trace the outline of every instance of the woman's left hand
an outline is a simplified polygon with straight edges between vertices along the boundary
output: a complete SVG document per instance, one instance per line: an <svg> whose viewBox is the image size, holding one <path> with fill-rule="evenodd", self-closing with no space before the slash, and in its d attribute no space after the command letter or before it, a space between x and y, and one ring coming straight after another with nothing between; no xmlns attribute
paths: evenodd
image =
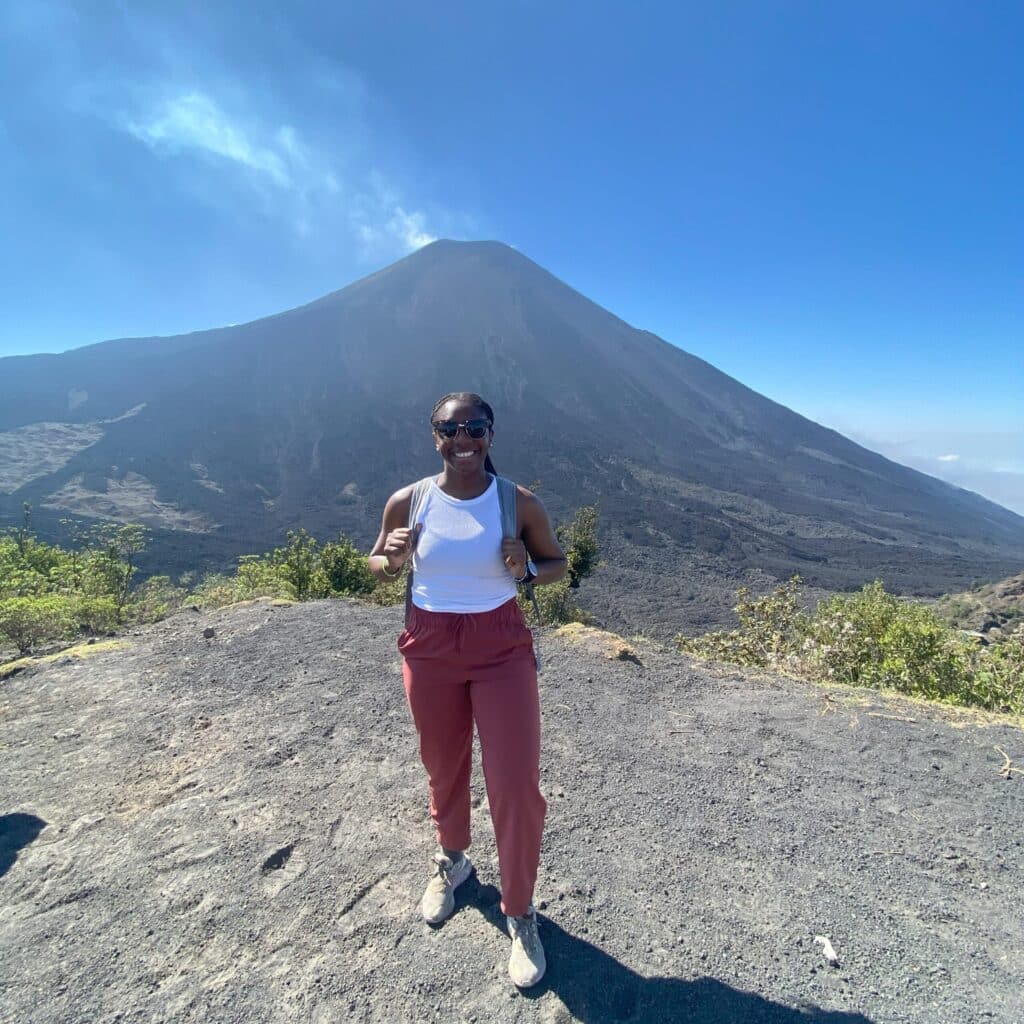
<svg viewBox="0 0 1024 1024"><path fill-rule="evenodd" d="M504 563L508 568L514 579L520 579L525 575L528 556L525 545L521 539L503 538L501 550Z"/></svg>

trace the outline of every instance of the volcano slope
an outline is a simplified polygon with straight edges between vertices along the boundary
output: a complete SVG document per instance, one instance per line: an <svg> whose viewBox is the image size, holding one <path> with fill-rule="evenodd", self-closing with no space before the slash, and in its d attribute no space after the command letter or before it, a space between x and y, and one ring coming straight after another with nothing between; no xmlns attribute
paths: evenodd
<svg viewBox="0 0 1024 1024"><path fill-rule="evenodd" d="M217 611L188 612L124 637L124 648L35 666L0 683L3 778L0 812L0 1020L49 1024L72 1021L637 1021L963 1024L1024 1019L1022 781L999 767L1024 753L1021 732L1009 723L691 663L647 642L624 660L610 660L587 638L545 635L543 784L550 806L538 891L550 972L538 988L519 995L507 979L493 840L477 766L474 807L476 877L459 889L456 915L432 930L414 912L432 849L424 779L404 701L395 642L401 612L339 601L281 607L262 601ZM818 935L831 939L840 963L825 963Z"/></svg>
<svg viewBox="0 0 1024 1024"><path fill-rule="evenodd" d="M1024 569L1024 519L990 501L885 459L745 386L697 356L624 322L503 243L438 241L392 265L304 306L246 324L171 337L109 341L60 354L0 358L0 527L22 525L28 502L37 535L50 542L75 543L67 518L143 524L152 531L137 564L143 576L234 570L240 555L273 549L300 526L323 542L342 532L365 551L375 539L385 501L396 489L439 469L428 423L434 400L450 391L478 391L495 407L496 467L522 484L535 484L555 523L567 523L582 505L600 505L601 552L606 563L581 598L600 621L618 632L644 631L660 638L727 625L739 585L762 591L796 574L819 591L851 590L880 577L895 592L933 597Z"/></svg>

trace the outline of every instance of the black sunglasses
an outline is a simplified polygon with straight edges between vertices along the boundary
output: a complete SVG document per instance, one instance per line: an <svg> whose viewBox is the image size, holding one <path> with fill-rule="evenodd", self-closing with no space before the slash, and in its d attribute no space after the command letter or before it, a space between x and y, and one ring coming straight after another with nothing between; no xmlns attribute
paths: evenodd
<svg viewBox="0 0 1024 1024"><path fill-rule="evenodd" d="M432 423L432 427L437 434L446 439L454 439L458 434L460 428L464 428L468 437L474 439L481 439L486 435L491 426L491 422L485 418L476 418L461 423L453 420L448 420Z"/></svg>

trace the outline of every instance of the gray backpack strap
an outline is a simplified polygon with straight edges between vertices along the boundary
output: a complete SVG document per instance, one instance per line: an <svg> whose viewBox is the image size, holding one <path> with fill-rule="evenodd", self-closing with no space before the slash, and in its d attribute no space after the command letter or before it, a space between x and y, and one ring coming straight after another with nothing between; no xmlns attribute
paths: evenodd
<svg viewBox="0 0 1024 1024"><path fill-rule="evenodd" d="M517 486L512 480L500 476L496 476L497 487L503 537L519 539L517 512ZM542 618L532 581L523 585L532 604L538 626L542 625Z"/></svg>
<svg viewBox="0 0 1024 1024"><path fill-rule="evenodd" d="M501 522L502 536L506 538L518 538L517 519L517 488L515 483L510 479L500 476L496 476Z"/></svg>
<svg viewBox="0 0 1024 1024"><path fill-rule="evenodd" d="M414 527L428 492L435 477L426 477L416 482L413 486L408 522L408 526L410 529Z"/></svg>
<svg viewBox="0 0 1024 1024"><path fill-rule="evenodd" d="M414 483L410 503L409 515L407 523L409 529L414 529L419 515L422 509L434 477L426 477ZM408 563L406 595L406 624L408 624L412 599L413 571L411 557Z"/></svg>

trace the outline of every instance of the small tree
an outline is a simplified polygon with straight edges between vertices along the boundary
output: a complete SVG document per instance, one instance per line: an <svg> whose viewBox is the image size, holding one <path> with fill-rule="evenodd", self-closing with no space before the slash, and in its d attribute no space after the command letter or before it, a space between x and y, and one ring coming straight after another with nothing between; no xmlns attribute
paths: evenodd
<svg viewBox="0 0 1024 1024"><path fill-rule="evenodd" d="M568 563L568 585L573 589L578 589L581 580L590 576L599 565L600 548L597 534L599 511L597 506L584 506L577 510L571 523L557 527L556 535L566 554Z"/></svg>
<svg viewBox="0 0 1024 1024"><path fill-rule="evenodd" d="M556 536L565 553L568 566L566 576L554 583L536 587L535 592L542 620L546 624L591 621L591 617L576 605L571 591L578 589L581 580L592 575L599 564L600 549L597 536L598 510L597 506L585 506L577 510L572 521L556 527ZM534 616L532 604L521 591L517 598L529 622Z"/></svg>
<svg viewBox="0 0 1024 1024"><path fill-rule="evenodd" d="M288 531L286 547L273 550L269 562L290 585L296 600L304 601L316 596L324 596L314 592L317 587L317 570L319 566L318 541L303 529L296 531Z"/></svg>
<svg viewBox="0 0 1024 1024"><path fill-rule="evenodd" d="M234 578L228 578L230 599L219 603L229 603L261 597L280 598L290 600L298 600L296 588L280 565L274 565L271 556L246 555L239 558L239 566Z"/></svg>
<svg viewBox="0 0 1024 1024"><path fill-rule="evenodd" d="M568 576L554 583L535 588L535 592L540 610L542 624L550 625L577 622L586 624L593 621L590 615L578 607L573 599L574 595ZM532 622L535 614L531 604L524 594L519 594L519 601L528 622Z"/></svg>
<svg viewBox="0 0 1024 1024"><path fill-rule="evenodd" d="M167 575L150 576L132 591L129 603L126 607L125 614L130 621L138 623L154 623L164 618L170 613L181 607L187 595L187 590L182 586L175 586Z"/></svg>
<svg viewBox="0 0 1024 1024"><path fill-rule="evenodd" d="M325 543L320 555L320 566L332 594L370 594L381 586L368 568L366 557L348 538L340 534L337 541Z"/></svg>
<svg viewBox="0 0 1024 1024"><path fill-rule="evenodd" d="M74 599L55 595L44 595L37 597L16 597L0 600L0 634L14 644L22 655L31 654L38 645L71 638L77 630Z"/></svg>
<svg viewBox="0 0 1024 1024"><path fill-rule="evenodd" d="M147 529L141 525L104 523L93 527L89 532L89 539L92 550L91 563L98 572L106 593L114 600L119 616L127 601L136 568L136 557L145 549Z"/></svg>
<svg viewBox="0 0 1024 1024"><path fill-rule="evenodd" d="M108 597L86 597L70 597L70 607L79 631L92 635L107 634L113 632L118 625L119 611L113 599Z"/></svg>
<svg viewBox="0 0 1024 1024"><path fill-rule="evenodd" d="M48 586L47 574L26 563L21 554L17 542L14 538L0 538L0 598L34 596L46 593Z"/></svg>
<svg viewBox="0 0 1024 1024"><path fill-rule="evenodd" d="M820 604L809 625L810 657L830 680L861 686L886 687L936 698L955 698L963 687L967 670L958 636L938 618L932 609L920 604L904 601L885 591L881 580L876 580L857 593L836 595Z"/></svg>
<svg viewBox="0 0 1024 1024"><path fill-rule="evenodd" d="M83 591L83 566L85 561L84 554L90 546L89 529L77 520L63 518L59 521L66 533L71 539L71 547L67 553L68 557L66 567L71 587L76 591Z"/></svg>
<svg viewBox="0 0 1024 1024"><path fill-rule="evenodd" d="M32 505L28 502L23 502L23 518L21 527L16 532L16 542L21 553L24 557L27 544L32 537L30 528L31 512Z"/></svg>

